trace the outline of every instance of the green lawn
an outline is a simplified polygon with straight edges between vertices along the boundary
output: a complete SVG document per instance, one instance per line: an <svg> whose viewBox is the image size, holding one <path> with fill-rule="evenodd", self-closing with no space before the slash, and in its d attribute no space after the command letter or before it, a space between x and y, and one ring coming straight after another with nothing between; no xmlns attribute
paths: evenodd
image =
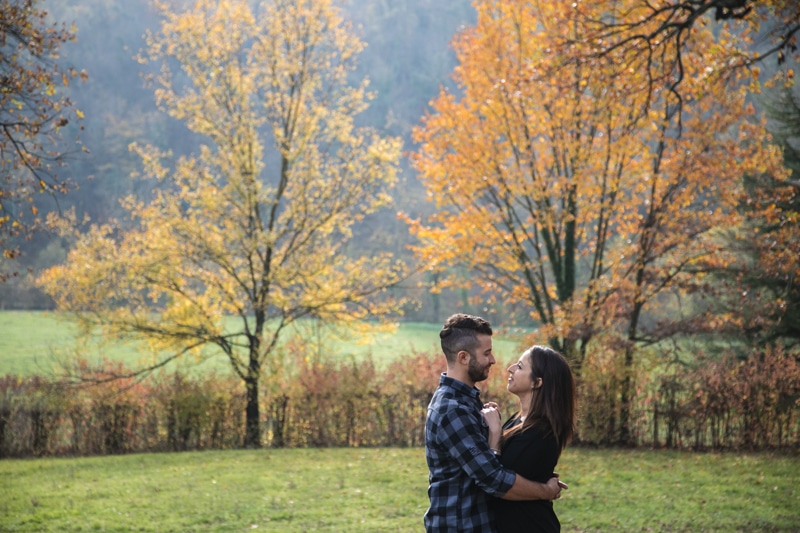
<svg viewBox="0 0 800 533"><path fill-rule="evenodd" d="M75 327L52 313L23 311L0 311L0 375L11 374L21 375L46 374L54 371L60 359L75 353L76 349L84 356L94 360L102 356L132 364L150 355L135 345L106 345L96 340L76 346ZM440 324L400 323L394 332L373 334L365 337L349 338L327 332L324 339L325 354L343 358L350 357L361 358L370 354L379 365L397 357L410 354L414 351L440 353L438 334ZM511 361L519 354L518 335L500 331L494 336L495 353L500 361ZM208 350L204 361L187 358L180 365L181 369L190 372L205 369L229 371L227 359ZM303 333L311 339L320 335L314 330L308 330Z"/></svg>
<svg viewBox="0 0 800 533"><path fill-rule="evenodd" d="M242 531L304 532L309 531L413 532L422 530L422 516L427 506L427 474L423 449L348 449L249 450L0 461L0 532L145 531L161 532ZM559 472L571 488L555 505L565 532L713 532L800 532L800 461L796 455L748 454L698 454L670 451L569 449L560 461ZM57 356L67 354L75 347L72 327L49 314L26 312L0 312L0 375L10 373L25 375L48 372ZM362 357L369 353L380 363L413 351L438 350L438 324L401 324L395 332L364 339L335 340L327 343L338 357ZM131 345L102 348L92 343L82 349L133 362L145 355ZM514 339L500 332L494 342L499 360L511 360L518 351ZM225 369L223 359L204 362Z"/></svg>
<svg viewBox="0 0 800 533"><path fill-rule="evenodd" d="M405 532L422 531L422 516L427 506L427 473L423 449L361 449L353 448L199 452L62 459L0 460L0 531L49 532L98 531L259 531L293 532L318 531ZM614 531L691 532L800 532L800 461L795 457L770 455L698 454L678 452L569 449L565 452L558 470L571 487L555 505L565 532Z"/></svg>

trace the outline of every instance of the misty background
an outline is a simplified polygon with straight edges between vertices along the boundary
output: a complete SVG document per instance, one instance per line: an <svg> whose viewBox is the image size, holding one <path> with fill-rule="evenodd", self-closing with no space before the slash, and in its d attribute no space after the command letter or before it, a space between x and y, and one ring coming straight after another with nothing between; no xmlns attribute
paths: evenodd
<svg viewBox="0 0 800 533"><path fill-rule="evenodd" d="M87 82L73 81L67 90L69 97L85 118L64 128L62 138L68 166L59 169L59 176L73 183L70 194L58 197L38 195L39 210L66 212L74 208L78 219L99 224L112 218L126 218L118 200L131 192L146 198L149 182L131 179L131 173L139 168L140 159L128 150L129 143L151 144L172 151L175 156L196 152L200 140L182 124L157 108L152 87L147 83L148 66L136 62L136 56L144 47L145 32L158 32L161 19L149 0L44 0L39 6L48 12L52 22L72 25L77 35L76 41L64 44L58 64L72 66L87 73ZM413 258L406 247L410 240L406 225L395 216L399 211L422 218L434 209L409 162L408 153L414 149L410 134L442 86L456 91L451 76L456 60L449 42L459 30L475 22L476 14L470 0L345 0L340 3L357 36L366 44L352 82L368 77L374 98L366 111L357 117L356 124L376 128L382 135L399 136L404 142L400 181L392 192L395 204L360 224L355 244L369 249L390 251L411 263ZM31 283L37 271L64 261L69 244L53 234L38 233L30 240L17 243L23 254L19 262L18 275L0 286L0 309L51 309L52 301ZM436 311L445 305L467 307L466 294L431 295L418 291L419 305L406 310L406 319L418 321L438 320ZM404 290L412 290L423 277L408 282Z"/></svg>

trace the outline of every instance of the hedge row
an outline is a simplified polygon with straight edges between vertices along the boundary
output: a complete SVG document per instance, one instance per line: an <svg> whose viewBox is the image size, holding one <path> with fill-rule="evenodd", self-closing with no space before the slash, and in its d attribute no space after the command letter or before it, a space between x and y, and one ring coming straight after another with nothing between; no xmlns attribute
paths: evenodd
<svg viewBox="0 0 800 533"><path fill-rule="evenodd" d="M37 378L0 377L0 457L81 455L238 448L244 440L244 387L235 378L213 375L198 379L175 374L142 382L118 380L96 385L81 387ZM677 448L728 449L800 448L800 362L780 349L769 349L744 361L729 357L713 360L699 355L697 365L637 378L637 391L632 408L631 432L636 445ZM414 353L381 370L371 362L296 361L294 374L265 381L262 387L261 406L264 445L275 447L388 446L422 446L426 408L444 365L440 357ZM603 445L618 443L620 373L614 364L597 359L584 366L579 385L579 443ZM514 398L505 391L505 372L497 367L489 380L481 385L483 399L497 401L506 414L515 409Z"/></svg>
<svg viewBox="0 0 800 533"><path fill-rule="evenodd" d="M745 358L731 354L720 357L712 357L702 353L697 354L690 365L676 361L665 371L639 371L636 377L636 389L631 408L631 431L634 445L699 450L721 450L800 449L800 360L797 353L789 353L780 347L768 347L755 351ZM612 364L596 364L584 373L580 390L580 436L584 442L603 445L618 442L620 413L619 392L623 372Z"/></svg>
<svg viewBox="0 0 800 533"><path fill-rule="evenodd" d="M178 374L149 384L140 383L115 382L97 386L76 387L37 378L21 379L10 376L0 380L0 457L113 454L146 451L175 451L195 449L238 447L243 429L240 414L244 408L243 398L235 392L239 385L231 380L213 377L202 380L190 380Z"/></svg>

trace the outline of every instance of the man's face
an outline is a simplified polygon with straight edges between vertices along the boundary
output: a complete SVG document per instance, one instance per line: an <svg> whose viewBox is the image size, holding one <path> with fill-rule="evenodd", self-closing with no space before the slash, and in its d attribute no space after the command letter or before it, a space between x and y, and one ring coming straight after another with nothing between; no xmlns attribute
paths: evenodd
<svg viewBox="0 0 800 533"><path fill-rule="evenodd" d="M479 343L474 354L470 354L470 358L468 368L468 374L471 380L476 383L484 380L488 378L491 366L496 363L492 350L492 336L478 333L477 338Z"/></svg>

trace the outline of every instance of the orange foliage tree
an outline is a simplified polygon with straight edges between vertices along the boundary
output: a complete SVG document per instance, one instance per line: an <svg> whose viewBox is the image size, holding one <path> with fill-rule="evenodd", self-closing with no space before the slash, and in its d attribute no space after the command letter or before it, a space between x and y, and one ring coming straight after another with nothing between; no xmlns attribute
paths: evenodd
<svg viewBox="0 0 800 533"><path fill-rule="evenodd" d="M550 345L566 354L579 372L594 351L610 350L623 360L619 385L619 440L629 441L629 412L637 350L672 333L716 326L711 316L699 321L696 311L677 307L684 296L702 288L704 273L731 260L718 231L739 222L736 204L743 174L759 172L782 173L780 151L766 144L767 133L747 102L743 72L728 72L728 61L739 52L724 27L716 36L708 29L693 28L690 43L680 43L682 95L654 82L647 69L618 69L629 52L621 48L593 57L585 21L599 17L610 8L606 3L579 4L490 0L477 2L478 23L456 37L458 96L443 90L414 134L420 146L413 160L439 211L427 221L407 220L420 242L414 251L434 271L460 263L477 274L470 280L450 278L445 283L478 285L488 300L526 307ZM631 8L639 4L634 0L623 4ZM651 61L668 61L666 54Z"/></svg>

